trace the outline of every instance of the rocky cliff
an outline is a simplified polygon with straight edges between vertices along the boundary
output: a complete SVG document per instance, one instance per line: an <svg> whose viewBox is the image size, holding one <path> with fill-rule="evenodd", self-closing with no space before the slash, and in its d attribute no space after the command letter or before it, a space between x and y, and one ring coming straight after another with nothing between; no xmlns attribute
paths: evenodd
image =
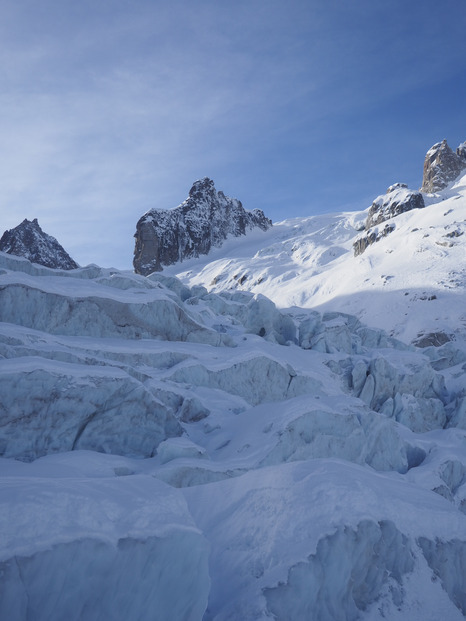
<svg viewBox="0 0 466 621"><path fill-rule="evenodd" d="M214 182L208 178L204 178L194 183L186 200L175 209L167 210L152 209L142 216L137 224L135 236L136 240L133 263L135 272L144 276L156 271L161 271L164 267L189 258L208 254L212 247L220 247L228 235L239 236L243 235L249 230L257 227L265 231L272 226L271 220L267 218L261 210L246 211L239 200L227 197L222 192L215 189Z"/></svg>
<svg viewBox="0 0 466 621"><path fill-rule="evenodd" d="M466 167L466 143L462 143L454 153L445 140L441 142L437 143L431 147L427 153L424 164L422 190L423 192L430 193L436 192L443 189L461 173Z"/></svg>
<svg viewBox="0 0 466 621"><path fill-rule="evenodd" d="M41 228L37 219L30 221L25 219L22 223L13 229L5 231L0 240L0 251L25 258L32 262L51 268L69 270L79 268L78 264L73 260L55 238L45 233Z"/></svg>
<svg viewBox="0 0 466 621"><path fill-rule="evenodd" d="M421 193L409 189L406 184L400 183L396 183L388 188L386 194L376 198L369 209L368 216L365 223L365 229L366 233L355 241L353 245L354 255L357 256L365 251L368 246L372 244L391 233L395 228L394 223L390 222L382 228L378 226L384 222L413 209L423 208L425 205L423 197Z"/></svg>
<svg viewBox="0 0 466 621"><path fill-rule="evenodd" d="M382 228L378 226L382 223L410 210L422 208L426 205L422 193L434 193L443 189L466 169L466 142L461 144L454 153L445 140L433 145L426 154L423 171L423 181L420 193L409 190L407 184L397 183L388 188L386 194L376 198L370 207L364 228L366 232L353 243L354 256L362 254L368 246L378 241L395 230L395 224L391 222Z"/></svg>
<svg viewBox="0 0 466 621"><path fill-rule="evenodd" d="M400 214L418 208L423 208L425 205L422 193L410 190L406 184L400 183L396 183L388 188L386 194L375 199L368 213L368 217L365 224L365 229L367 230Z"/></svg>

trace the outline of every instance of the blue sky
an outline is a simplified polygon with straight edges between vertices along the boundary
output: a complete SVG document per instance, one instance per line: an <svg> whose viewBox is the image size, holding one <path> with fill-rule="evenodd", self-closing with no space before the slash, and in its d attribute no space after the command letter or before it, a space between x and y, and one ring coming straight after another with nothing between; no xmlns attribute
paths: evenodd
<svg viewBox="0 0 466 621"><path fill-rule="evenodd" d="M446 138L453 148L466 139L466 3L462 0L306 0L192 1L126 0L3 0L0 4L0 122L0 232L37 216L43 229L56 237L79 263L131 268L136 220L149 208L171 208L185 199L193 181L208 175L225 194L239 198L247 209L262 208L275 222L288 217L364 208L389 185L400 180L415 188L420 187L424 154L432 144Z"/></svg>

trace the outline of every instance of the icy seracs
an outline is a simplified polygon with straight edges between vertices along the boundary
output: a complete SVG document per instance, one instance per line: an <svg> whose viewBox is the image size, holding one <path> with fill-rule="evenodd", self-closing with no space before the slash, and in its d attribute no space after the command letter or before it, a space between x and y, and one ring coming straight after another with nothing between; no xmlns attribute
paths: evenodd
<svg viewBox="0 0 466 621"><path fill-rule="evenodd" d="M79 475L79 464L86 462L86 454L82 452L74 463L75 471L63 477L63 463L50 464L47 476L36 476L33 464L27 464L23 470L16 472L13 463L11 476L2 476L2 494L0 498L0 525L2 533L0 548L0 616L11 621L48 621L52 619L68 619L81 621L85 619L146 620L201 619L205 608L210 584L208 568L208 544L194 523L181 494L152 477L130 476L101 476L96 472L90 479ZM115 463L115 472L124 468Z"/></svg>
<svg viewBox="0 0 466 621"><path fill-rule="evenodd" d="M466 613L466 364L464 240L466 204L463 176L444 191L425 198L424 208L397 213L381 209L381 215L396 222L395 231L354 258L352 248L368 217L368 212L294 220L235 240L236 257L227 239L228 260L199 256L148 277L91 266L70 271L49 269L3 252L0 258L0 617L16 621L58 618L74 619L227 621L318 620L460 621ZM401 197L408 189L398 186L390 192Z"/></svg>
<svg viewBox="0 0 466 621"><path fill-rule="evenodd" d="M347 314L294 309L285 314L264 296L243 292L213 294L198 286L190 288L171 276L142 277L92 267L70 273L34 268L25 260L2 254L0 281L0 365L1 403L0 518L5 536L1 553L0 611L10 619L47 619L52 611L70 619L287 619L315 618L330 619L422 619L432 611L459 620L464 612L463 583L455 568L462 567L466 534L466 461L464 453L464 397L454 379L465 359L453 349L417 350ZM52 308L69 308L58 322ZM440 354L442 375L430 365L438 360Z"/></svg>

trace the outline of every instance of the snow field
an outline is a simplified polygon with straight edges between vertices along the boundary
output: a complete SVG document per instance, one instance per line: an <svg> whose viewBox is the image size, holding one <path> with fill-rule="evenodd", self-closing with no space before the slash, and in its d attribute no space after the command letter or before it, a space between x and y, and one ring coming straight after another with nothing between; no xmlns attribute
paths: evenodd
<svg viewBox="0 0 466 621"><path fill-rule="evenodd" d="M146 278L91 266L70 272L42 268L0 252L0 617L17 620L70 619L271 620L457 620L466 615L466 407L462 222L466 202L463 182L428 200L426 208L397 216L395 231L354 259L350 250L365 214L344 214L290 221L214 250L213 256L183 264L182 280L172 277L179 267ZM421 349L411 343L424 338Z"/></svg>

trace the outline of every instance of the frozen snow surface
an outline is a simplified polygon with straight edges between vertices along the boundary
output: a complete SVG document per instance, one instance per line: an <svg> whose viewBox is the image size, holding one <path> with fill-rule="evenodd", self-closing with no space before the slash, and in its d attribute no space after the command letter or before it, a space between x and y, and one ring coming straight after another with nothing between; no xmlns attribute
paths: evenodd
<svg viewBox="0 0 466 621"><path fill-rule="evenodd" d="M444 332L449 339L464 339L466 332L466 311L464 301L466 282L466 174L438 194L423 194L426 208L412 210L384 221L395 230L369 247L358 257L353 257L353 243L364 234L364 227L369 211L334 214L287 220L274 225L269 231L249 235L246 239L231 240L228 245L206 257L177 264L165 269L164 273L177 276L188 285L203 284L212 292L235 289L260 293L268 297L281 309L295 306L322 311L338 311L355 315L368 326L382 329L407 343L431 333Z"/></svg>
<svg viewBox="0 0 466 621"><path fill-rule="evenodd" d="M183 263L147 277L91 266L71 271L52 270L0 252L0 618L15 621L59 620L348 621L456 621L466 616L466 225L466 177L435 195L424 195L425 207L389 217L394 229L355 258L352 249L367 217L367 212L292 220L229 242L206 257Z"/></svg>

